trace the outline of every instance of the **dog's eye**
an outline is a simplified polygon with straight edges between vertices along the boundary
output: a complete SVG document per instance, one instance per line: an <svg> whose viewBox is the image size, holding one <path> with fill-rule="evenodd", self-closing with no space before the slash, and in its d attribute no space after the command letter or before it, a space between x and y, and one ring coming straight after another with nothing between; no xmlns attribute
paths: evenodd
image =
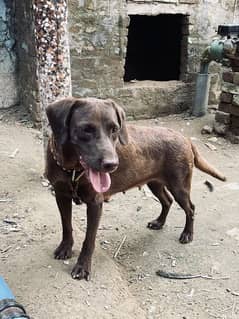
<svg viewBox="0 0 239 319"><path fill-rule="evenodd" d="M119 127L117 126L112 126L111 130L112 134L114 134L118 132L119 131Z"/></svg>
<svg viewBox="0 0 239 319"><path fill-rule="evenodd" d="M96 132L96 128L95 127L91 125L88 125L83 128L83 132L87 134L94 134Z"/></svg>

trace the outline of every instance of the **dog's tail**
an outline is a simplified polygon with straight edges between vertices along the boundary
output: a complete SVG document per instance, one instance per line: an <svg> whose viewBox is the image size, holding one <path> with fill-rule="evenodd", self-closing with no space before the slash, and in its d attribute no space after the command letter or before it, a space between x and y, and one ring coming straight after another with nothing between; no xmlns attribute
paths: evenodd
<svg viewBox="0 0 239 319"><path fill-rule="evenodd" d="M194 155L194 163L197 168L202 171L222 181L226 181L226 177L220 172L208 163L199 153L196 147L192 142L191 145L192 151Z"/></svg>

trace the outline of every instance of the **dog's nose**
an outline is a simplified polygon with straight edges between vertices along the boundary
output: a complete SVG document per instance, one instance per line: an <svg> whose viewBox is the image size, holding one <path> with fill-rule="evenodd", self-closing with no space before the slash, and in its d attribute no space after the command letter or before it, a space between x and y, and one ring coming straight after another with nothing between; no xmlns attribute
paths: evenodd
<svg viewBox="0 0 239 319"><path fill-rule="evenodd" d="M115 161L103 160L102 163L102 169L106 172L112 172L117 169L119 163L117 162L119 161Z"/></svg>

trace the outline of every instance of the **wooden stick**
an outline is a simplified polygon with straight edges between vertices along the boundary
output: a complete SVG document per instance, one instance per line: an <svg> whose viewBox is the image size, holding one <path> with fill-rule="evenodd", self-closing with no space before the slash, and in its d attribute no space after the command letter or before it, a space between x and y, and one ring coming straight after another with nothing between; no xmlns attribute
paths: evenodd
<svg viewBox="0 0 239 319"><path fill-rule="evenodd" d="M114 259L117 258L118 254L119 254L120 250L122 247L127 237L126 235L125 235L122 240L117 249L113 256Z"/></svg>
<svg viewBox="0 0 239 319"><path fill-rule="evenodd" d="M19 150L17 147L14 152L10 155L9 154L9 158L15 158L15 157L19 151Z"/></svg>
<svg viewBox="0 0 239 319"><path fill-rule="evenodd" d="M13 200L9 199L0 199L0 202L11 202Z"/></svg>

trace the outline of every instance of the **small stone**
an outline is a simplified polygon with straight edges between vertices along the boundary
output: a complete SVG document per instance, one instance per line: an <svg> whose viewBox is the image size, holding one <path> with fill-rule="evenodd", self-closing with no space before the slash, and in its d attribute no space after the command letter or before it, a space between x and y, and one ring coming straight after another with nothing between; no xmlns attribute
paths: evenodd
<svg viewBox="0 0 239 319"><path fill-rule="evenodd" d="M45 180L44 179L41 183L43 187L48 187L49 186L49 182Z"/></svg>
<svg viewBox="0 0 239 319"><path fill-rule="evenodd" d="M215 137L208 138L208 141L216 143L218 140L218 138L214 136Z"/></svg>
<svg viewBox="0 0 239 319"><path fill-rule="evenodd" d="M201 133L202 134L211 134L213 132L213 128L211 126L207 125L206 125L202 128Z"/></svg>
<svg viewBox="0 0 239 319"><path fill-rule="evenodd" d="M176 259L172 260L172 264L171 265L172 267L176 267L176 260L174 260Z"/></svg>

